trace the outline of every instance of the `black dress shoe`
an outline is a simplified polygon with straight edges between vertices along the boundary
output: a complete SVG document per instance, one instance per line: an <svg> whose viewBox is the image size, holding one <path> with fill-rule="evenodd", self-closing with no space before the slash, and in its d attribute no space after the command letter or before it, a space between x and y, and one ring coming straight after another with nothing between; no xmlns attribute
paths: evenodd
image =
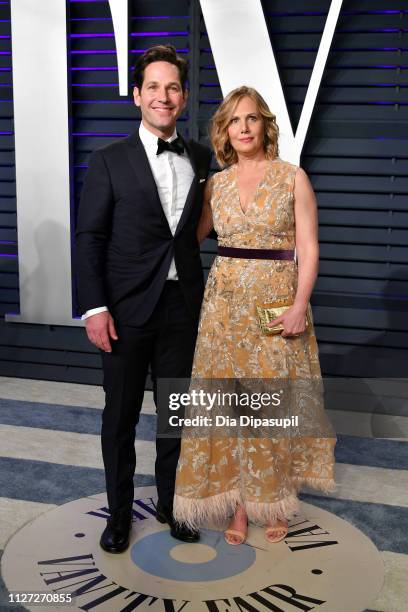
<svg viewBox="0 0 408 612"><path fill-rule="evenodd" d="M175 522L173 518L172 512L171 512L163 507L158 502L156 509L156 516L157 520L161 523L167 523L170 527L170 532L171 536L177 539L185 542L192 543L199 541L200 537L199 531L191 529L184 525L181 525Z"/></svg>
<svg viewBox="0 0 408 612"><path fill-rule="evenodd" d="M104 551L115 554L125 551L129 545L129 536L131 529L131 519L123 520L125 519L115 519L111 518L107 520L107 525L100 538L100 546Z"/></svg>

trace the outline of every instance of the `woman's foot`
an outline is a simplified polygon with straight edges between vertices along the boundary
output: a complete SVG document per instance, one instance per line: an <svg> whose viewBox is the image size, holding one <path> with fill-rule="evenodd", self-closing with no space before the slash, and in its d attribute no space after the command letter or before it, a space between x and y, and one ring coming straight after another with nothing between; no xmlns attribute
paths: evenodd
<svg viewBox="0 0 408 612"><path fill-rule="evenodd" d="M273 543L279 542L285 538L287 534L288 530L288 523L285 518L285 520L278 519L272 524L266 526L265 533L265 538L268 542Z"/></svg>
<svg viewBox="0 0 408 612"><path fill-rule="evenodd" d="M224 533L224 537L227 543L231 545L238 545L244 543L247 535L248 527L248 518L244 508L240 506L237 509L227 529Z"/></svg>

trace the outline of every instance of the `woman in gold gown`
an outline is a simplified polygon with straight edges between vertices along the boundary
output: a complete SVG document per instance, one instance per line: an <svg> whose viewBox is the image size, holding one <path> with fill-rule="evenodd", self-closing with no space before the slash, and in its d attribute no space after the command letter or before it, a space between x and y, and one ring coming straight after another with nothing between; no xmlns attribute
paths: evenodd
<svg viewBox="0 0 408 612"><path fill-rule="evenodd" d="M233 515L224 537L229 544L241 544L246 538L248 520L266 526L265 538L273 543L284 538L287 532L287 521L299 508L297 493L302 484L326 492L335 488L333 475L335 437L325 416L322 400L320 367L309 302L318 270L317 210L314 192L304 170L278 158L278 130L275 117L257 91L247 87L239 87L227 96L213 117L210 133L217 160L224 170L214 175L207 183L203 211L198 231L199 241L203 240L214 227L218 235L218 254L209 274L202 309L191 380L248 379L262 381L314 381L317 391L291 406L292 414L300 413L314 425L303 434L261 437L209 435L205 437L183 434L177 477L173 511L176 520L195 528L205 523L223 520ZM291 305L273 324L283 324L282 334L262 335L257 321L255 305L277 302Z"/></svg>

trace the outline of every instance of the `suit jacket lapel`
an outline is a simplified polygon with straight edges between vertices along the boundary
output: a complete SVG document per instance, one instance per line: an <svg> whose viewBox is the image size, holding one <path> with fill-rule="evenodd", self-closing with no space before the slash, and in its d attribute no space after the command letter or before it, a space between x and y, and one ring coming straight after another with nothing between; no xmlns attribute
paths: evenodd
<svg viewBox="0 0 408 612"><path fill-rule="evenodd" d="M197 157L195 153L193 143L191 142L187 142L183 139L184 146L189 157L194 173L194 177L190 187L182 213L178 224L175 232L175 236L180 232L186 221L192 208L196 198L197 189L199 182L199 173L198 162Z"/></svg>
<svg viewBox="0 0 408 612"><path fill-rule="evenodd" d="M188 142L183 138L182 139L182 140L191 163L195 174L195 178L197 177L198 173L198 162L196 154L194 147L194 143L192 141Z"/></svg>
<svg viewBox="0 0 408 612"><path fill-rule="evenodd" d="M162 206L154 177L143 145L137 132L135 132L129 137L128 142L129 145L127 149L128 157L131 165L137 177L141 187L145 194L146 198L157 211L170 231L169 225Z"/></svg>

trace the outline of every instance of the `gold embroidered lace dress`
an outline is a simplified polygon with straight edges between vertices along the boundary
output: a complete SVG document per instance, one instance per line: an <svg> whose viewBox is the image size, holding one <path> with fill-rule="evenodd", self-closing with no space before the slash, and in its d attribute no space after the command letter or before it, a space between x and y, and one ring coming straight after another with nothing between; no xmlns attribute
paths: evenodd
<svg viewBox="0 0 408 612"><path fill-rule="evenodd" d="M306 433L306 435L286 436L251 437L210 435L205 437L183 435L177 473L173 512L176 519L193 527L209 522L218 522L233 513L237 503L244 505L250 520L262 524L280 518L291 517L298 509L297 491L302 484L327 492L335 488L333 476L335 436L324 412L321 394L296 402L290 411L313 419L314 431L324 431L324 435ZM297 266L294 261L280 260L242 259L217 256L211 269L206 286L192 371L192 383L197 379L312 380L322 385L317 345L312 323L299 337L284 338L279 335L265 336L260 333L255 312L255 303L293 302L297 286ZM296 166L278 159L268 161L264 180L258 185L253 199L244 214L240 204L235 165L213 176L211 204L214 224L220 246L261 249L295 249L295 228L293 191Z"/></svg>

